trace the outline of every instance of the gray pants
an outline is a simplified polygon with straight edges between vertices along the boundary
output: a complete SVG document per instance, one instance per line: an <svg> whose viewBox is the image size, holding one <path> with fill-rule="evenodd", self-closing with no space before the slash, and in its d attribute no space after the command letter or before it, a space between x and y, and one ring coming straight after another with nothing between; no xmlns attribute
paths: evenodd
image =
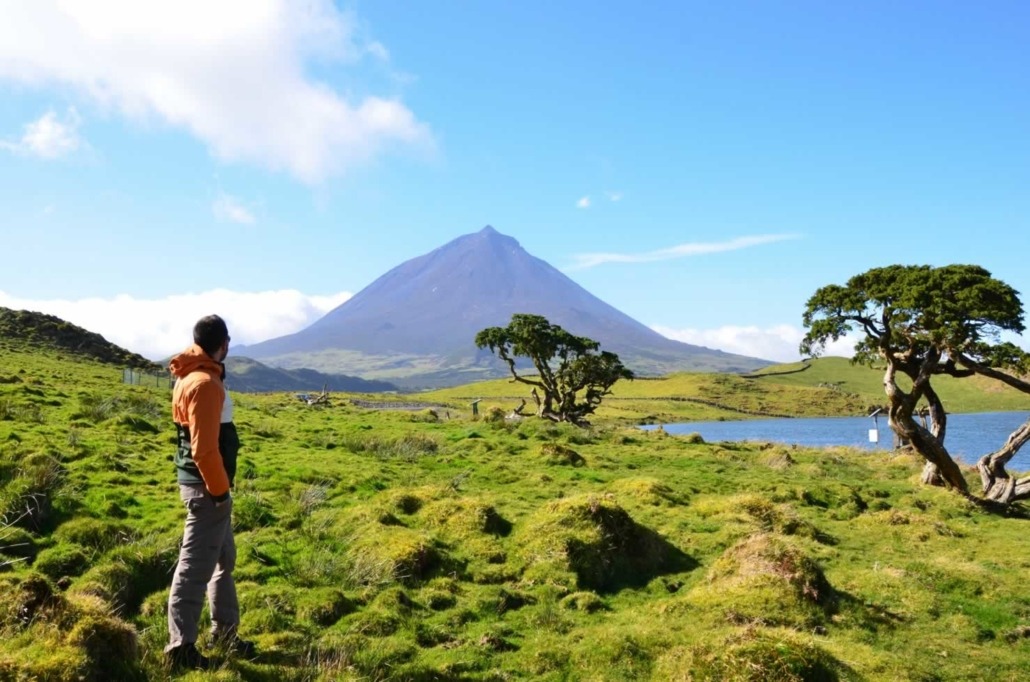
<svg viewBox="0 0 1030 682"><path fill-rule="evenodd" d="M231 634L239 624L239 610L233 574L236 558L236 551L231 522L232 499L216 507L211 497L202 484L192 485L180 485L180 495L187 509L183 541L172 583L167 609L169 636L168 651L182 644L196 642L205 593L209 604L212 621L212 635Z"/></svg>

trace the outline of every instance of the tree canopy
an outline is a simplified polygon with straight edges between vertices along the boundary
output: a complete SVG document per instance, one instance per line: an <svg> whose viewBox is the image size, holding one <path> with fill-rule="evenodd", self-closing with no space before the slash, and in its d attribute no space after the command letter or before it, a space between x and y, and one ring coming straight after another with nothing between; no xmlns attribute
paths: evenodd
<svg viewBox="0 0 1030 682"><path fill-rule="evenodd" d="M528 314L514 314L508 326L483 329L474 337L477 348L487 348L507 364L513 380L533 386L538 416L560 421L583 423L586 417L594 412L614 384L620 379L633 379L633 373L625 367L615 353L599 350L599 343L591 339L574 335L557 325L552 324L543 316ZM519 357L529 359L536 371L535 375L520 374L516 362Z"/></svg>
<svg viewBox="0 0 1030 682"><path fill-rule="evenodd" d="M886 361L884 384L889 403L889 424L896 434L907 441L927 460L923 481L944 484L968 494L968 485L959 467L944 445L948 415L932 384L933 376L946 375L961 378L977 375L989 377L1030 394L1026 376L1030 368L1030 356L1018 346L1000 339L1003 332L1024 332L1023 309L1018 292L978 265L950 265L941 267L894 265L872 269L851 278L846 284L821 287L807 302L802 321L808 330L799 348L803 354L819 355L828 343L857 331L860 335L852 362L865 364ZM1030 420L1014 432L1002 448L981 458L977 464L986 499L1003 504L1030 497L1030 478L1015 481L1003 468L1030 437ZM932 424L926 426L914 419L919 401L925 401ZM908 378L912 388L905 390L898 382L899 374Z"/></svg>

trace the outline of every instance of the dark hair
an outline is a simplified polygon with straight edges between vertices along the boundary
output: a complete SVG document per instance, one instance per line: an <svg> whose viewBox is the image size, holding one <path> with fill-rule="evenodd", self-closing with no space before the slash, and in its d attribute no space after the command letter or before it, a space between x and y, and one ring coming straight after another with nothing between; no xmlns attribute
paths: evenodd
<svg viewBox="0 0 1030 682"><path fill-rule="evenodd" d="M194 342L206 353L211 355L218 350L229 337L227 326L224 320L219 315L209 315L198 320L193 329Z"/></svg>

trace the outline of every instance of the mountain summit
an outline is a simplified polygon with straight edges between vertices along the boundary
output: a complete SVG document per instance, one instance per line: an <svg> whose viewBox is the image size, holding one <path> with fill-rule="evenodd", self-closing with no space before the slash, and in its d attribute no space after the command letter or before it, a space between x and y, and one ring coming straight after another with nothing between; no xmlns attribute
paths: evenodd
<svg viewBox="0 0 1030 682"><path fill-rule="evenodd" d="M513 313L535 313L575 334L597 340L603 349L617 352L626 365L640 374L657 374L675 371L751 371L769 362L669 340L597 298L546 262L527 253L515 239L486 226L481 231L460 237L424 255L400 264L304 330L240 349L244 355L285 367L304 367L389 380L407 387L451 384L506 375L506 366L474 345L475 334L486 327L507 325Z"/></svg>

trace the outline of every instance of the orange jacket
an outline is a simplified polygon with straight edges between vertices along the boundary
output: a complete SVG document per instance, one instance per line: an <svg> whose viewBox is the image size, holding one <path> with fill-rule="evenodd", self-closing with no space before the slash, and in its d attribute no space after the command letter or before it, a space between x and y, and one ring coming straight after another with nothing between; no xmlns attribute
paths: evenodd
<svg viewBox="0 0 1030 682"><path fill-rule="evenodd" d="M189 428L192 458L203 479L207 491L216 499L228 494L230 486L218 445L221 414L225 393L221 378L222 366L195 344L171 360L169 369L177 379L173 392L173 421Z"/></svg>

